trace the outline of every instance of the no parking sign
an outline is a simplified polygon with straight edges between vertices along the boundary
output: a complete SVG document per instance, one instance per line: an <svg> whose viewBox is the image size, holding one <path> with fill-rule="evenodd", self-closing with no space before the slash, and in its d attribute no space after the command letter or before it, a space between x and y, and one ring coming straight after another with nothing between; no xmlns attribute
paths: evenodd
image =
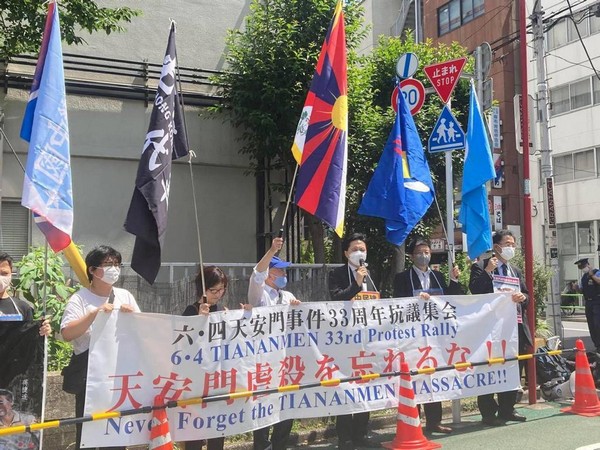
<svg viewBox="0 0 600 450"><path fill-rule="evenodd" d="M420 110L424 103L425 95L425 90L423 85L418 79L404 79L400 84L400 89L402 92L412 115L415 115ZM391 103L393 109L397 113L398 95L399 89L397 85L392 92Z"/></svg>

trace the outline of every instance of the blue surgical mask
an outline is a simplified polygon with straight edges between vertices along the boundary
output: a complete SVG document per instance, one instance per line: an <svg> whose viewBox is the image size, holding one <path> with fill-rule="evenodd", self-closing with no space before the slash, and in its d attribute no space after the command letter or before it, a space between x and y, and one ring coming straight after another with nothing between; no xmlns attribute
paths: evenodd
<svg viewBox="0 0 600 450"><path fill-rule="evenodd" d="M287 284L287 277L285 276L279 276L275 278L274 281L275 287L276 285L278 289L284 289Z"/></svg>

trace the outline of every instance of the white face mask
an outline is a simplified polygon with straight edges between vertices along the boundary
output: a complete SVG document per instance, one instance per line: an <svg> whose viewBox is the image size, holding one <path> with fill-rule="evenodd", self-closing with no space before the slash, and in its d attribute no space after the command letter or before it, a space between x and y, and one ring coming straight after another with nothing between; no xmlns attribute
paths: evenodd
<svg viewBox="0 0 600 450"><path fill-rule="evenodd" d="M589 273L590 269L590 267L588 266L585 267L581 270L585 273Z"/></svg>
<svg viewBox="0 0 600 450"><path fill-rule="evenodd" d="M12 276L10 275L6 275L4 276L0 276L0 292L4 292L10 287L11 283Z"/></svg>
<svg viewBox="0 0 600 450"><path fill-rule="evenodd" d="M502 250L499 256L506 261L508 261L512 259L515 255L515 248L513 247L502 247Z"/></svg>
<svg viewBox="0 0 600 450"><path fill-rule="evenodd" d="M360 266L360 260L366 261L367 255L367 253L362 251L356 251L349 254L348 259L352 264L356 266Z"/></svg>
<svg viewBox="0 0 600 450"><path fill-rule="evenodd" d="M104 271L102 277L99 277L101 280L110 285L112 285L118 281L120 274L120 267L110 266L111 267L106 267L100 268Z"/></svg>

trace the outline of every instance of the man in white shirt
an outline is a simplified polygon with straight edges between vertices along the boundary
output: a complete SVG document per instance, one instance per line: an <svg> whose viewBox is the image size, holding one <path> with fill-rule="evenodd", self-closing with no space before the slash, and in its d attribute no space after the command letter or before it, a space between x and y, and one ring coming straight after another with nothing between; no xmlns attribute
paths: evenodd
<svg viewBox="0 0 600 450"><path fill-rule="evenodd" d="M290 292L283 289L287 283L286 273L285 269L292 264L282 260L275 255L280 251L283 245L283 238L275 237L270 248L254 268L250 280L248 292L248 303L254 306L274 306L280 304L298 304L301 302Z"/></svg>
<svg viewBox="0 0 600 450"><path fill-rule="evenodd" d="M275 255L283 248L283 238L275 237L269 249L254 268L249 282L248 297L248 303L254 307L284 305L288 304L296 305L301 302L290 292L283 289L287 285L286 268L292 264L282 260ZM270 426L253 431L254 450L284 450L293 425L293 419L289 419L273 425L273 431L269 440Z"/></svg>

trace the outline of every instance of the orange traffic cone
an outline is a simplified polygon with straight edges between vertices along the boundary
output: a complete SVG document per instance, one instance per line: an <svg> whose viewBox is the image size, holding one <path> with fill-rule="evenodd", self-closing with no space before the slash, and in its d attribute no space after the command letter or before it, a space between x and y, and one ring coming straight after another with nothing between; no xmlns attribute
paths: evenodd
<svg viewBox="0 0 600 450"><path fill-rule="evenodd" d="M174 448L173 443L171 439L167 414L165 408L161 408L153 410L153 416L151 421L150 436L149 450L173 450ZM154 402L155 407L164 405L164 397L157 395Z"/></svg>
<svg viewBox="0 0 600 450"><path fill-rule="evenodd" d="M590 417L595 416L600 416L600 403L591 372L584 345L582 340L576 340L576 349L575 388L574 404L570 407L561 409L561 411Z"/></svg>
<svg viewBox="0 0 600 450"><path fill-rule="evenodd" d="M395 439L391 442L382 443L383 447L393 450L416 449L436 449L441 447L441 444L429 441L424 437L421 426L419 415L414 396L408 364L402 360L401 367L400 386L398 404L397 430Z"/></svg>

